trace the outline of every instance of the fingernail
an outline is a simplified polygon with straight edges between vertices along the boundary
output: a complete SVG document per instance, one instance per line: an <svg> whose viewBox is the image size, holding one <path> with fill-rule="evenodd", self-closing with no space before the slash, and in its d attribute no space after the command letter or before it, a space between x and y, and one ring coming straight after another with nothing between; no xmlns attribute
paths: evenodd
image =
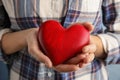
<svg viewBox="0 0 120 80"><path fill-rule="evenodd" d="M49 66L46 62L45 65L46 67L50 67Z"/></svg>
<svg viewBox="0 0 120 80"><path fill-rule="evenodd" d="M45 63L45 65L46 67L51 68L53 66L47 63Z"/></svg>
<svg viewBox="0 0 120 80"><path fill-rule="evenodd" d="M89 48L85 48L84 51L85 52L89 51Z"/></svg>

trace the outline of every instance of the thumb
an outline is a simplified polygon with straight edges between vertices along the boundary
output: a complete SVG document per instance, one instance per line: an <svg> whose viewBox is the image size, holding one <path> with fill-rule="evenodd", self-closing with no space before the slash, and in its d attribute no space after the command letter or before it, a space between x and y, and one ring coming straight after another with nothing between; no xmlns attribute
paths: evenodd
<svg viewBox="0 0 120 80"><path fill-rule="evenodd" d="M41 62L45 63L46 66L50 68L52 67L52 63L50 59L45 55L44 54L41 50L40 50L38 41L37 40L37 35L36 37L38 29L32 29L31 33L30 31L26 38L27 48L28 46L28 52L37 60Z"/></svg>
<svg viewBox="0 0 120 80"><path fill-rule="evenodd" d="M83 27L84 25L86 29L90 32L92 32L94 28L94 26L89 22L86 22L82 23Z"/></svg>
<svg viewBox="0 0 120 80"><path fill-rule="evenodd" d="M45 55L44 56L44 52L43 54L39 49L35 48L30 49L32 50L28 50L31 55L37 60L45 64L46 67L51 68L52 67L52 63L50 59Z"/></svg>

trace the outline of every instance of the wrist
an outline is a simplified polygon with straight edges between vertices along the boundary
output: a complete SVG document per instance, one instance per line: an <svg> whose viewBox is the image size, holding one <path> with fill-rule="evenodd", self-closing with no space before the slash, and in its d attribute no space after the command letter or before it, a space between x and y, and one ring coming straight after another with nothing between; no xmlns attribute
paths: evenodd
<svg viewBox="0 0 120 80"><path fill-rule="evenodd" d="M36 38L37 37L37 33L39 28L31 28L31 29L28 29L26 36L25 36L25 45L28 46L28 44L29 44L30 40L33 40L31 38ZM34 36L34 35L36 35ZM36 37L35 36L36 36Z"/></svg>
<svg viewBox="0 0 120 80"><path fill-rule="evenodd" d="M96 59L97 58L101 58L99 59L103 58L102 59L106 57L103 46L103 44L99 36L97 36L91 35L90 43L95 44L97 48L95 52Z"/></svg>
<svg viewBox="0 0 120 80"><path fill-rule="evenodd" d="M20 50L26 47L27 47L26 37L27 37L32 30L32 28L30 29L28 29L20 31L7 33L2 36L1 43L2 51L3 49L4 53L9 54L11 54Z"/></svg>

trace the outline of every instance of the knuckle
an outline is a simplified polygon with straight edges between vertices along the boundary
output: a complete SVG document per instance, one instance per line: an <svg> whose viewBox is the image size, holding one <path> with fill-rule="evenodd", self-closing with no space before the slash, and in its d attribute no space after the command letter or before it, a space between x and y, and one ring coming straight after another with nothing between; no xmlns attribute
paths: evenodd
<svg viewBox="0 0 120 80"><path fill-rule="evenodd" d="M34 47L28 47L28 52L31 53L35 53Z"/></svg>

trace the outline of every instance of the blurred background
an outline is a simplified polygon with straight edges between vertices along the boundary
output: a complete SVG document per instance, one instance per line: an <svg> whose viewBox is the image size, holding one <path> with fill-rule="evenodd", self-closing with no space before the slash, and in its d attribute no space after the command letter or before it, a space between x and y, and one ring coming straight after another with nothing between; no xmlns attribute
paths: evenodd
<svg viewBox="0 0 120 80"><path fill-rule="evenodd" d="M0 61L0 80L9 80L8 77L8 71L7 66L4 62L3 64L3 61Z"/></svg>
<svg viewBox="0 0 120 80"><path fill-rule="evenodd" d="M120 80L120 65L111 65L107 66L109 76L109 80Z"/></svg>

